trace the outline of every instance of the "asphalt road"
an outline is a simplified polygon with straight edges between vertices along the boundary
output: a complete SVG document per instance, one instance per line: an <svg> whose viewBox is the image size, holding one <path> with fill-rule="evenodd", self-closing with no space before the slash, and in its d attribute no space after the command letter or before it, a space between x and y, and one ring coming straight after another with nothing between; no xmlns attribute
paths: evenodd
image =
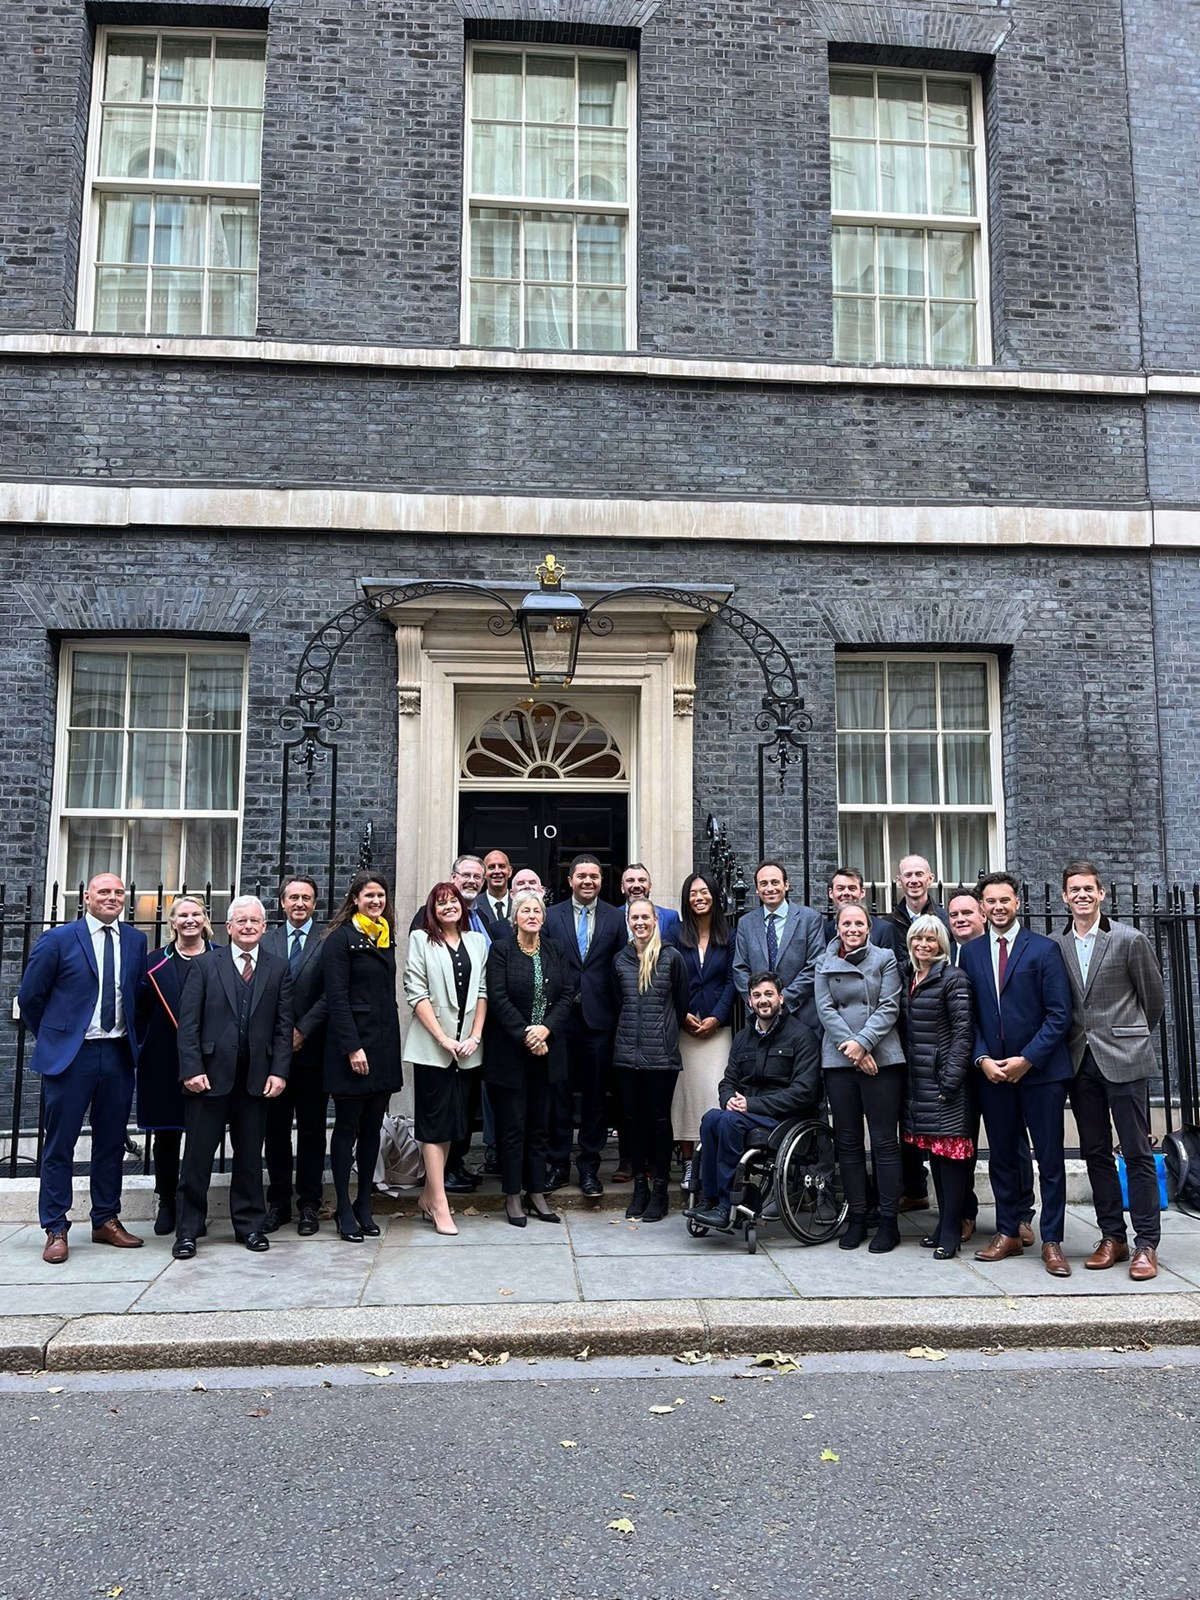
<svg viewBox="0 0 1200 1600"><path fill-rule="evenodd" d="M0 1379L0 1423L7 1466L0 1502L2 1600L488 1600L700 1600L716 1596L882 1600L1193 1599L1200 1594L1200 1469L1195 1442L1200 1352L1165 1350L1146 1354L955 1356L937 1363L893 1357L805 1358L800 1373L748 1379L746 1360L692 1368L667 1361L553 1362L374 1376L357 1369L216 1373L162 1374L33 1377Z"/></svg>

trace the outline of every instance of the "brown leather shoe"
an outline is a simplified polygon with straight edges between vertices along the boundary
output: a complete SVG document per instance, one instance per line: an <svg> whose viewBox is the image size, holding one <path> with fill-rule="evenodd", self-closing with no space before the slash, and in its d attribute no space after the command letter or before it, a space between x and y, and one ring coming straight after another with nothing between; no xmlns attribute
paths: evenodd
<svg viewBox="0 0 1200 1600"><path fill-rule="evenodd" d="M1011 1256L1023 1255L1024 1247L1020 1238L1006 1235L997 1232L986 1247L975 1252L975 1260L986 1262L999 1261Z"/></svg>
<svg viewBox="0 0 1200 1600"><path fill-rule="evenodd" d="M1071 1268L1064 1255L1060 1244L1052 1242L1043 1243L1041 1254L1045 1269L1050 1275L1058 1277L1069 1277L1071 1273Z"/></svg>
<svg viewBox="0 0 1200 1600"><path fill-rule="evenodd" d="M1023 1246L1028 1247L1032 1247L1034 1243L1034 1232L1031 1224L1027 1222L1021 1222L1019 1225L1019 1237Z"/></svg>
<svg viewBox="0 0 1200 1600"><path fill-rule="evenodd" d="M928 1196L914 1197L901 1197L897 1205L897 1213L906 1213L914 1211L931 1209L931 1203Z"/></svg>
<svg viewBox="0 0 1200 1600"><path fill-rule="evenodd" d="M123 1227L118 1218L112 1217L91 1232L93 1242L106 1244L121 1248L135 1248L143 1246L143 1239L130 1233Z"/></svg>
<svg viewBox="0 0 1200 1600"><path fill-rule="evenodd" d="M1120 1262L1129 1260L1130 1251L1126 1242L1109 1236L1102 1236L1091 1255L1085 1259L1084 1265L1087 1270L1105 1270Z"/></svg>
<svg viewBox="0 0 1200 1600"><path fill-rule="evenodd" d="M628 1183L632 1181L633 1175L632 1168L628 1162L620 1162L612 1175L612 1181L616 1183Z"/></svg>
<svg viewBox="0 0 1200 1600"><path fill-rule="evenodd" d="M1140 1246L1135 1250L1129 1269L1129 1277L1135 1281L1149 1281L1156 1277L1158 1268L1156 1250L1148 1246Z"/></svg>
<svg viewBox="0 0 1200 1600"><path fill-rule="evenodd" d="M969 1242L976 1232L976 1223L974 1219L970 1218L963 1218L960 1227L960 1236L963 1243Z"/></svg>
<svg viewBox="0 0 1200 1600"><path fill-rule="evenodd" d="M55 1230L47 1229L47 1238L42 1257L43 1261L49 1264L58 1264L65 1263L68 1258L68 1251L67 1234L65 1230Z"/></svg>

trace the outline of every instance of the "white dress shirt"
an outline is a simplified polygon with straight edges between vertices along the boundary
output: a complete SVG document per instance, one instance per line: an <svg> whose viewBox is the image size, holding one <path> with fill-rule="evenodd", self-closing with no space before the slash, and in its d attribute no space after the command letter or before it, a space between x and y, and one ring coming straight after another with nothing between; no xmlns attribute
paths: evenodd
<svg viewBox="0 0 1200 1600"><path fill-rule="evenodd" d="M1094 954L1096 937L1099 921L1099 913L1087 933L1082 935L1073 929L1076 952L1083 985L1086 989L1091 960Z"/></svg>
<svg viewBox="0 0 1200 1600"><path fill-rule="evenodd" d="M87 925L96 962L98 978L96 1001L85 1036L89 1040L124 1037L126 1033L121 985L121 953L119 923L105 924L87 912L84 919ZM101 1026L100 1018L105 946L107 936L104 931L107 926L112 928L111 940L113 952L116 1008L114 1029L106 1032Z"/></svg>
<svg viewBox="0 0 1200 1600"><path fill-rule="evenodd" d="M1010 962L1012 958L1014 945L1021 928L1020 920L1016 919L1002 935L993 927L989 927L990 949L994 983L998 997L1000 992L999 969L999 938L1004 937L1006 941L1007 957Z"/></svg>

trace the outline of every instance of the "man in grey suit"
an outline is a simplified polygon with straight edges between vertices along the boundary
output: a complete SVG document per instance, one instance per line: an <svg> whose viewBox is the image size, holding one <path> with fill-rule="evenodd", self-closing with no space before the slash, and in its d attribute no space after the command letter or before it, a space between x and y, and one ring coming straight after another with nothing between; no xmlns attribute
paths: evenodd
<svg viewBox="0 0 1200 1600"><path fill-rule="evenodd" d="M323 962L324 946L314 916L318 895L317 885L311 877L300 875L283 881L278 899L285 918L282 926L269 928L262 941L263 949L286 960L292 981L294 1018L292 1063L284 1093L268 1102L265 1149L268 1176L266 1220L263 1231L271 1234L290 1219L294 1175L298 1215L297 1232L303 1237L318 1233L326 1152L328 1099L324 1086L324 1055L327 1008L324 993ZM292 1135L293 1118L297 1126L294 1165Z"/></svg>
<svg viewBox="0 0 1200 1600"><path fill-rule="evenodd" d="M1147 1082L1156 1069L1151 1037L1166 1003L1161 973L1147 938L1135 929L1109 920L1102 911L1105 892L1095 865L1083 859L1070 862L1062 872L1063 898L1072 916L1066 928L1055 936L1063 954L1072 990L1073 1024L1069 1042L1075 1073L1069 1092L1102 1237L1084 1266L1097 1271L1129 1259L1125 1218L1112 1146L1110 1119L1126 1162L1134 1251L1128 1274L1137 1282L1156 1277L1160 1226L1159 1188L1149 1129Z"/></svg>
<svg viewBox="0 0 1200 1600"><path fill-rule="evenodd" d="M816 965L825 948L823 919L809 907L789 904L789 883L786 870L780 863L766 859L756 869L754 882L762 909L745 913L738 922L735 941L734 980L738 992L747 999L751 974L763 971L775 972L781 983L785 1009L807 1025L819 1037L822 1032L814 1003L814 977Z"/></svg>

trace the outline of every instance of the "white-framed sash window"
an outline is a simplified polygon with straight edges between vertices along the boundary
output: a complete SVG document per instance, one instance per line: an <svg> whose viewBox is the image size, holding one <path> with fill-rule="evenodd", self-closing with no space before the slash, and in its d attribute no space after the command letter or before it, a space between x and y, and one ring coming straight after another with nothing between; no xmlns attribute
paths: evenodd
<svg viewBox="0 0 1200 1600"><path fill-rule="evenodd" d="M475 346L561 350L618 351L636 347L634 320L634 57L628 52L476 43L470 46L467 65L466 157L462 340Z"/></svg>
<svg viewBox="0 0 1200 1600"><path fill-rule="evenodd" d="M94 332L251 337L256 331L260 178L266 42L262 33L103 27L98 29L87 159L87 189L80 269L80 326Z"/></svg>
<svg viewBox="0 0 1200 1600"><path fill-rule="evenodd" d="M1003 819L997 660L988 654L845 654L836 661L837 757L840 861L859 868L868 882L888 883L904 855L918 854L929 860L936 879L945 883L971 882L1003 861Z"/></svg>

